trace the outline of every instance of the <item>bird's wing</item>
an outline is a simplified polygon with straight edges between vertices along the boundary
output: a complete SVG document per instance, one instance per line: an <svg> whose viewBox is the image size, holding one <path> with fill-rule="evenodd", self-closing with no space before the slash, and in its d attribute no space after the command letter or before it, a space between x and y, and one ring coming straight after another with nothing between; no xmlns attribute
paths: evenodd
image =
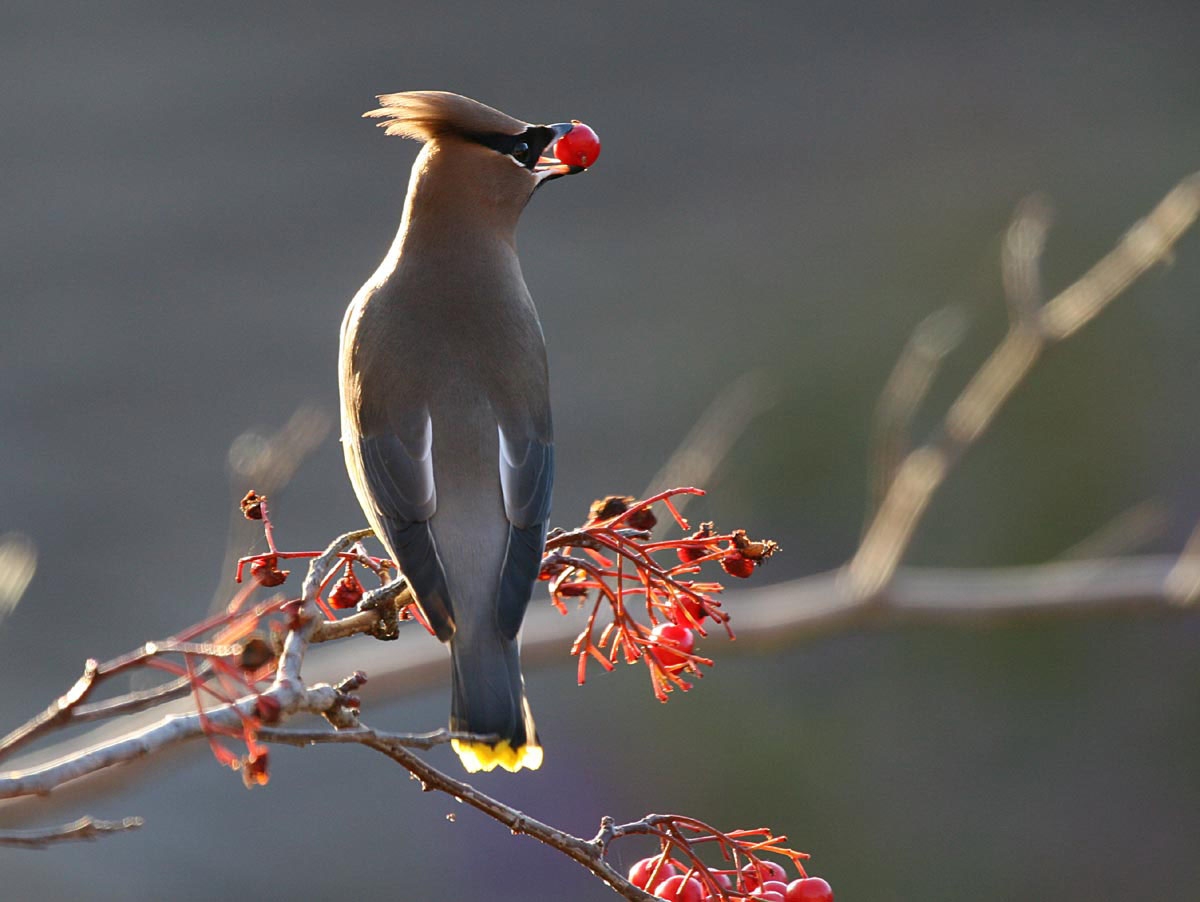
<svg viewBox="0 0 1200 902"><path fill-rule="evenodd" d="M554 451L553 442L536 437L524 438L509 438L501 425L499 429L499 460L501 485L506 516L510 524L508 542L498 590L498 621L502 631L508 638L516 638L529 600L531 589L540 569L550 508L554 471Z"/></svg>
<svg viewBox="0 0 1200 902"><path fill-rule="evenodd" d="M446 641L454 631L453 613L444 571L428 522L436 510L436 488L434 482L432 447L432 424L426 411L423 416L397 431L360 436L358 440L363 479L378 523L402 573L414 590L424 615L441 640Z"/></svg>

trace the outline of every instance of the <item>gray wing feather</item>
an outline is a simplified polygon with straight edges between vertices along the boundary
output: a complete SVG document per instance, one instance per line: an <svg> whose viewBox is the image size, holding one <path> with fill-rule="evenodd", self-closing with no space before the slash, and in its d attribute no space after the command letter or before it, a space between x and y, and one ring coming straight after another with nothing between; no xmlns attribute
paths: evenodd
<svg viewBox="0 0 1200 902"><path fill-rule="evenodd" d="M393 433L362 436L360 446L364 472L367 479L376 511L383 517L406 521L424 521L430 519L436 509L436 488L434 482L432 447L432 423L426 414L420 428L407 437Z"/></svg>
<svg viewBox="0 0 1200 902"><path fill-rule="evenodd" d="M503 634L513 640L519 630L542 560L554 475L554 449L551 443L535 439L510 440L500 427L499 434L501 487L506 515L510 523L508 542L498 588L497 619Z"/></svg>
<svg viewBox="0 0 1200 902"><path fill-rule="evenodd" d="M440 639L446 641L454 632L453 612L443 566L428 522L436 510L436 490L434 482L432 452L432 426L427 413L419 426L405 435L391 433L362 436L358 441L363 475L370 498L387 543L403 575L412 586L422 610Z"/></svg>
<svg viewBox="0 0 1200 902"><path fill-rule="evenodd" d="M515 527L524 528L545 523L549 516L554 473L554 450L552 444L535 438L510 439L500 426L499 431L500 470L501 484L507 518Z"/></svg>

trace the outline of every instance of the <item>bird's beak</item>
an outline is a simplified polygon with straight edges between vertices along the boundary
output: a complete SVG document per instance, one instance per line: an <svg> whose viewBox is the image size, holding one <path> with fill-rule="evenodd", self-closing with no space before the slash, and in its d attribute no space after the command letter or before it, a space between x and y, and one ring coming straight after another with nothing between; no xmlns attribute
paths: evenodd
<svg viewBox="0 0 1200 902"><path fill-rule="evenodd" d="M554 137L532 170L537 177L539 184L552 179L584 171L585 167L569 165L558 160L554 153L557 142L574 128L574 123L559 123L547 126L554 133Z"/></svg>

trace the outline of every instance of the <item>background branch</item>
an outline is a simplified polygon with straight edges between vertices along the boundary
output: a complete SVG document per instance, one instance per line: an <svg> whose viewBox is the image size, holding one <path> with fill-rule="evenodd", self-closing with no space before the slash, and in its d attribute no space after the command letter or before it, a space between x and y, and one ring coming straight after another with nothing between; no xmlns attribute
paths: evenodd
<svg viewBox="0 0 1200 902"><path fill-rule="evenodd" d="M1048 215L1040 203L1025 203L1019 208L1005 244L1005 271L1012 322L1008 333L952 403L938 435L909 454L899 466L877 511L846 571L850 593L867 599L875 595L892 579L933 496L961 456L979 438L1049 344L1070 337L1155 263L1169 259L1172 247L1200 214L1200 176L1199 172L1179 182L1147 216L1128 231L1115 248L1072 285L1037 310L1034 305L1037 289L1036 267Z"/></svg>
<svg viewBox="0 0 1200 902"><path fill-rule="evenodd" d="M59 826L34 830L14 831L0 831L0 846L35 848L41 848L67 841L92 840L105 834L126 832L140 828L144 825L143 819L138 817L128 817L118 821L100 820L85 816L67 824Z"/></svg>

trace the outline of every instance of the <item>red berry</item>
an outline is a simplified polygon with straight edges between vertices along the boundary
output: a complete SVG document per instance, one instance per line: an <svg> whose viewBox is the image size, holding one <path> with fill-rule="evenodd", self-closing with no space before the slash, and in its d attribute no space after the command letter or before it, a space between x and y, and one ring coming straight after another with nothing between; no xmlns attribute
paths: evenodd
<svg viewBox="0 0 1200 902"><path fill-rule="evenodd" d="M729 575L740 578L748 578L753 572L756 563L750 558L736 551L731 551L721 558L721 566Z"/></svg>
<svg viewBox="0 0 1200 902"><path fill-rule="evenodd" d="M363 597L363 586L353 573L348 573L338 581L327 598L330 606L336 609L344 609L356 606Z"/></svg>
<svg viewBox="0 0 1200 902"><path fill-rule="evenodd" d="M590 127L577 120L572 120L573 128L568 133L558 140L554 147L555 157L562 163L583 168L587 168L595 162L600 153L600 143L597 135Z"/></svg>
<svg viewBox="0 0 1200 902"><path fill-rule="evenodd" d="M683 875L675 875L658 884L653 894L669 902L703 902L704 896L703 884L696 878Z"/></svg>
<svg viewBox="0 0 1200 902"><path fill-rule="evenodd" d="M756 889L765 882L770 881L785 882L787 874L783 867L774 861L762 861L758 863L750 862L741 869L741 877L744 888L748 891Z"/></svg>
<svg viewBox="0 0 1200 902"><path fill-rule="evenodd" d="M721 873L715 873L710 871L710 875L718 886L727 890L732 890L734 886L733 882L728 875Z"/></svg>
<svg viewBox="0 0 1200 902"><path fill-rule="evenodd" d="M692 653L695 643L695 635L690 629L673 623L666 623L656 626L649 637L661 646L653 649L652 653L661 665L668 670L678 670L686 667L687 659L684 655ZM685 654L677 654L669 649L678 649Z"/></svg>
<svg viewBox="0 0 1200 902"><path fill-rule="evenodd" d="M810 877L798 879L788 885L784 902L833 902L834 897L830 885L821 877Z"/></svg>
<svg viewBox="0 0 1200 902"><path fill-rule="evenodd" d="M679 873L677 866L671 861L664 862L655 875L654 869L660 860L659 855L637 861L629 870L628 878L631 883L642 889L646 889L648 884L652 877L658 882Z"/></svg>
<svg viewBox="0 0 1200 902"><path fill-rule="evenodd" d="M777 893L782 898L786 895L787 889L787 883L783 880L772 880L765 881L757 892L763 892L765 891Z"/></svg>
<svg viewBox="0 0 1200 902"><path fill-rule="evenodd" d="M764 888L762 888L754 891L750 898L759 902L786 902L784 895L777 891ZM773 880L772 883L777 883Z"/></svg>
<svg viewBox="0 0 1200 902"><path fill-rule="evenodd" d="M672 613L672 619L681 626L690 626L693 622L699 624L708 614L700 602L689 596L681 595L676 600L676 609ZM679 608L686 609L686 615Z"/></svg>
<svg viewBox="0 0 1200 902"><path fill-rule="evenodd" d="M684 546L677 548L677 554L681 562L690 563L709 553L710 549L703 546ZM712 521L701 523L701 527L688 538L694 539L708 539L714 535L714 525Z"/></svg>

